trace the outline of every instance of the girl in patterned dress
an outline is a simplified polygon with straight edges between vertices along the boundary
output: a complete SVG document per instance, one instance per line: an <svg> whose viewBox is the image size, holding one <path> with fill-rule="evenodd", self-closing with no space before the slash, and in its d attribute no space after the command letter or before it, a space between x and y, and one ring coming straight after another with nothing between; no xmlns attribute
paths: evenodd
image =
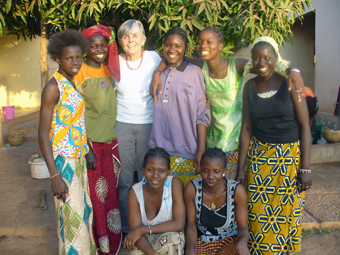
<svg viewBox="0 0 340 255"><path fill-rule="evenodd" d="M185 232L186 244L186 255L202 255L206 254L213 255L250 255L247 245L249 236L248 231L247 195L243 186L234 181L229 179L225 176L226 170L225 164L227 159L225 153L220 149L215 147L207 149L203 154L201 161L201 178L196 179L191 181L185 188L184 195L187 212L187 223Z"/></svg>
<svg viewBox="0 0 340 255"><path fill-rule="evenodd" d="M183 186L180 179L173 176L169 176L170 166L170 155L162 148L157 147L149 150L144 159L143 168L143 172L144 176L142 181L134 185L130 191L128 201L130 233L125 237L124 246L130 250L132 255L150 254L151 255L157 254L180 255L184 253L184 240L185 212L185 207L183 197Z"/></svg>
<svg viewBox="0 0 340 255"><path fill-rule="evenodd" d="M93 216L92 209L92 204L90 199L85 156L88 152L87 137L84 118L85 110L85 103L80 93L80 87L74 77L80 70L82 63L82 55L86 52L87 44L82 34L75 30L67 29L52 35L48 47L48 54L59 64L59 68L53 75L45 86L42 93L39 129L39 144L51 176L51 189L55 197L57 232L59 240L59 254L77 254L81 255L98 254L93 240L92 227Z"/></svg>
<svg viewBox="0 0 340 255"><path fill-rule="evenodd" d="M310 154L311 140L307 105L304 97L299 99L297 93L302 92L294 90L289 91L287 83L285 70L289 63L281 59L279 52L278 44L270 37L264 36L255 40L252 50L252 60L245 67L245 73L252 68L256 69L258 76L248 81L245 85L243 93L243 106L242 125L240 139L240 158L236 180L244 183L247 191L248 199L249 227L250 236L248 246L252 254L288 254L300 251L301 233L301 224L304 205L304 193L311 185ZM245 177L244 168L247 160L247 172Z"/></svg>

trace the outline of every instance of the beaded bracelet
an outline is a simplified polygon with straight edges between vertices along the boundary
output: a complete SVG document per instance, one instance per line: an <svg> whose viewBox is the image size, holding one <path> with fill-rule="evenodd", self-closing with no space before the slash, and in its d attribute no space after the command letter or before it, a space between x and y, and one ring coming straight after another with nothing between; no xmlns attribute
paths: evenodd
<svg viewBox="0 0 340 255"><path fill-rule="evenodd" d="M151 236L152 232L150 225L148 225L150 233Z"/></svg>
<svg viewBox="0 0 340 255"><path fill-rule="evenodd" d="M310 169L300 169L299 172L302 173L307 173L308 174L312 172Z"/></svg>
<svg viewBox="0 0 340 255"><path fill-rule="evenodd" d="M60 173L58 173L54 174L54 175L49 178L52 179L58 175L60 175Z"/></svg>

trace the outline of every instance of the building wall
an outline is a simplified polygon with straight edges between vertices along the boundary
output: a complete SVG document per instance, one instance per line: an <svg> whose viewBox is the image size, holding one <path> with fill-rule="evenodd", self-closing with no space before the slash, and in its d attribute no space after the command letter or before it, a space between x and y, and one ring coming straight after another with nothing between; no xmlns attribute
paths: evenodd
<svg viewBox="0 0 340 255"><path fill-rule="evenodd" d="M316 14L312 13L305 17L302 24L298 21L293 25L292 30L293 34L292 43L285 43L284 47L281 47L281 55L283 59L291 61L291 66L299 69L304 80L305 86L310 87L315 92L315 77L314 54L315 26L315 15Z"/></svg>
<svg viewBox="0 0 340 255"><path fill-rule="evenodd" d="M334 104L336 100L340 84L340 73L339 69L340 65L340 34L339 30L340 18L339 12L340 8L340 0L313 0L312 3L316 11L316 23L315 27L316 41L316 53L315 76L315 93L318 98L320 106L320 111L330 113L334 113Z"/></svg>
<svg viewBox="0 0 340 255"><path fill-rule="evenodd" d="M40 106L41 88L39 56L40 58L40 38L33 39L32 41L25 41L21 38L18 42L15 36L5 35L7 31L4 31L4 36L0 38L0 107L2 106L15 105L16 108L31 108ZM49 61L50 69L49 73L57 67Z"/></svg>

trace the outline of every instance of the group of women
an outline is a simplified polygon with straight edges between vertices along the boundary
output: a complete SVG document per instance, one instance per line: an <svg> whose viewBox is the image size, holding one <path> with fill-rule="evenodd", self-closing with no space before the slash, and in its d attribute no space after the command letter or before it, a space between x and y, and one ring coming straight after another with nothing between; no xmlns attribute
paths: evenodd
<svg viewBox="0 0 340 255"><path fill-rule="evenodd" d="M124 53L119 56L113 30L107 26L98 25L79 32L69 29L53 35L48 46L49 55L58 62L59 68L43 89L39 133L39 142L51 176L51 187L55 200L60 254L117 254L124 233L124 245L134 254L284 254L300 251L301 221L304 203L303 191L311 187L311 172L309 168L310 139L307 108L301 92L301 76L289 68L287 63L281 59L276 42L270 37L257 38L252 49L252 61L237 58L225 59L220 56L223 46L223 32L210 26L200 33L197 46L198 60L185 57L188 39L184 30L174 26L164 36L164 57L162 61L156 52L142 50L146 39L142 24L135 20L128 20L118 29L118 39ZM243 85L243 75L250 71L259 75ZM292 80L296 88L290 89L287 83ZM134 185L134 172L139 181ZM87 60L81 62L84 52ZM107 56L107 68L103 63ZM288 81L286 71L290 72Z"/></svg>

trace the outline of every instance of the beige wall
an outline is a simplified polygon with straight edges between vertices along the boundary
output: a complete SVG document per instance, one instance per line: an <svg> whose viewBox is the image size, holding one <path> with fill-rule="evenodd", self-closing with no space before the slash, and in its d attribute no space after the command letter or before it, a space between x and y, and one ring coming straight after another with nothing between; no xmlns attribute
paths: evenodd
<svg viewBox="0 0 340 255"><path fill-rule="evenodd" d="M306 86L310 87L315 92L315 77L314 54L314 49L315 27L315 16L313 12L311 15L305 17L302 25L298 20L292 28L293 36L292 40L293 44L289 43L285 43L285 47L281 47L281 55L283 59L291 61L291 66L299 69L304 80Z"/></svg>
<svg viewBox="0 0 340 255"><path fill-rule="evenodd" d="M0 37L0 101L0 106L14 105L19 108L28 107L36 107L40 105L40 77L39 56L40 48L39 39L34 39L36 40L26 42L21 38L18 43L15 36L6 36Z"/></svg>
<svg viewBox="0 0 340 255"><path fill-rule="evenodd" d="M319 101L320 107L320 111L324 112L333 113L334 111L334 104L336 100L340 84L340 32L339 27L340 21L340 17L339 13L340 9L340 0L313 0L312 3L316 11L316 26L315 30L316 38L316 53L315 76L315 91Z"/></svg>
<svg viewBox="0 0 340 255"><path fill-rule="evenodd" d="M18 43L15 36L5 35L0 38L0 106L14 105L18 108L22 108L39 107L40 105L41 88L39 59L40 55L40 38L38 37L30 41L25 41L21 38ZM50 74L56 69L56 65L49 60Z"/></svg>

